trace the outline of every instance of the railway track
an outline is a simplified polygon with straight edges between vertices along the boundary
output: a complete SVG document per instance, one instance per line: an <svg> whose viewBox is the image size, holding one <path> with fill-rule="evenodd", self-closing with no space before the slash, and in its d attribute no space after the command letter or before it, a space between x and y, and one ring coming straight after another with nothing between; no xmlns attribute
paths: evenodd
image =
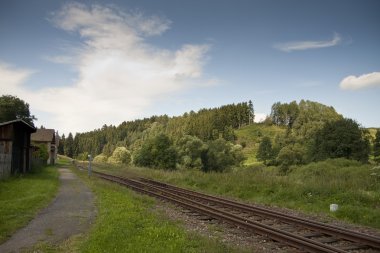
<svg viewBox="0 0 380 253"><path fill-rule="evenodd" d="M121 184L138 192L171 202L193 211L214 219L229 223L240 228L253 233L263 235L281 243L307 252L380 252L380 238L330 225L309 220L267 209L233 201L222 198L196 192L145 178L139 178L133 179L116 176L94 171L94 174L103 179Z"/></svg>

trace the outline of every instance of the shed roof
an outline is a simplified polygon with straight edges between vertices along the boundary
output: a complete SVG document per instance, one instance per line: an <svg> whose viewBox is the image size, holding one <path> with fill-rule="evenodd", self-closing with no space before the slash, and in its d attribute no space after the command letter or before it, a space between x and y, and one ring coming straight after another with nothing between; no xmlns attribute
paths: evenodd
<svg viewBox="0 0 380 253"><path fill-rule="evenodd" d="M24 125L32 131L30 132L35 132L36 130L37 129L33 126L24 121L25 120L19 119L17 119L15 120L3 122L0 123L0 127L3 126L9 125L12 124L20 124Z"/></svg>
<svg viewBox="0 0 380 253"><path fill-rule="evenodd" d="M49 142L55 142L55 130L53 129L37 129L37 132L36 132L31 135L31 139L32 141Z"/></svg>

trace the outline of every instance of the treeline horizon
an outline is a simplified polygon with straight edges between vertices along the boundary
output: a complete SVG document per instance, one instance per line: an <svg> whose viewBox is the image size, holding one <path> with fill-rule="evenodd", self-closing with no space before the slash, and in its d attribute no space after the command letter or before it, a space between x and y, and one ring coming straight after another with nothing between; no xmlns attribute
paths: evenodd
<svg viewBox="0 0 380 253"><path fill-rule="evenodd" d="M189 167L195 167L205 170L213 169L220 170L233 165L240 165L242 158L239 148L235 146L236 137L234 130L246 125L253 124L255 115L252 101L234 104L225 105L215 108L201 109L197 112L191 111L179 116L171 117L164 115L124 122L117 126L105 125L100 129L84 133L77 133L74 137L71 133L66 137L62 135L59 153L73 158L86 159L88 154L95 156L101 155L111 161L116 159L109 159L117 147L127 147L128 156L133 156L133 159L122 159L131 160L137 164L144 166L163 167L167 166L171 169L175 168L177 163ZM148 150L157 149L168 151L168 154L154 154ZM159 160L163 157L167 160L164 164ZM180 151L179 143L182 143L184 150ZM159 157L157 159L149 157L150 155ZM184 147L193 145L192 149ZM150 148L146 145L150 143ZM214 164L218 164L215 168Z"/></svg>
<svg viewBox="0 0 380 253"><path fill-rule="evenodd" d="M260 124L273 125L286 128L285 133L274 136L266 136L261 141L257 159L267 165L273 165L280 166L286 170L292 165L305 164L330 158L337 158L342 157L368 163L371 147L368 134L356 121L345 118L332 107L308 100L294 101L287 103L276 102L272 106L270 115L261 123L254 123L255 114L253 105L251 101L225 105L219 107L187 112L180 116L171 117L164 115L124 122L117 126L110 125L84 133L78 133L74 136L70 133L67 137L63 135L61 139L62 144L59 148L59 153L78 159L86 159L89 153L100 161L118 161L117 156L129 156L119 161L127 161L136 165L157 168L198 168L206 171L213 170L220 171L232 166L240 166L244 158L241 152L246 143L238 143L235 131L241 127L253 124ZM168 153L158 154L157 149L164 150ZM120 151L122 146L126 151Z"/></svg>

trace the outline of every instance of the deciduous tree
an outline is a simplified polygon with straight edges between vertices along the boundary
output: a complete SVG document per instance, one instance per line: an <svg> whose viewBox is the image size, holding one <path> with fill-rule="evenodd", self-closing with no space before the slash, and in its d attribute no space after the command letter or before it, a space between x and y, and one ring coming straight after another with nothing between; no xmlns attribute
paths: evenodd
<svg viewBox="0 0 380 253"><path fill-rule="evenodd" d="M29 105L29 104L22 100L17 97L9 95L4 95L0 97L0 122L10 121L12 120L21 119L33 126L35 126L34 125L33 121L36 120L35 116L30 114Z"/></svg>
<svg viewBox="0 0 380 253"><path fill-rule="evenodd" d="M314 155L314 160L323 160L329 158L344 158L367 162L368 160L370 150L369 145L369 141L363 137L363 133L357 122L351 119L344 118L340 120L326 123L322 129L318 131L315 138Z"/></svg>
<svg viewBox="0 0 380 253"><path fill-rule="evenodd" d="M265 136L266 137L263 137L260 143L256 156L257 160L262 161L266 164L266 162L272 159L273 159L274 151L273 153L272 145L271 141L269 137Z"/></svg>

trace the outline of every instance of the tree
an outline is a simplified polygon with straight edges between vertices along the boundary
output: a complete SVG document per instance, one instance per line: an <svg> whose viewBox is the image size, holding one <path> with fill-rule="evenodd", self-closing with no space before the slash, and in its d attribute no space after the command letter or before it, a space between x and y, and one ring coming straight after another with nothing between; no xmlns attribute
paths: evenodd
<svg viewBox="0 0 380 253"><path fill-rule="evenodd" d="M35 126L34 125L33 121L36 120L35 116L30 114L29 105L30 104L26 103L22 100L17 97L9 95L4 95L0 97L0 122L10 121L12 120L21 119L33 126Z"/></svg>
<svg viewBox="0 0 380 253"><path fill-rule="evenodd" d="M194 136L192 136L186 135L179 140L177 144L178 149L178 153L180 164L184 166L186 168L196 168L200 169L202 166L201 154L207 147L203 141L198 138Z"/></svg>
<svg viewBox="0 0 380 253"><path fill-rule="evenodd" d="M356 160L364 162L368 162L369 153L370 151L368 138L363 138L363 133L358 124L354 120L345 118L340 120L326 123L324 127L318 131L315 137L315 142L313 152L314 156L314 160L324 160L328 158L343 158Z"/></svg>
<svg viewBox="0 0 380 253"><path fill-rule="evenodd" d="M374 142L373 151L374 159L377 164L379 164L380 162L380 130L377 130Z"/></svg>
<svg viewBox="0 0 380 253"><path fill-rule="evenodd" d="M65 142L65 147L64 152L66 156L73 158L74 152L74 145L73 136L71 132L70 132Z"/></svg>
<svg viewBox="0 0 380 253"><path fill-rule="evenodd" d="M177 160L177 152L173 146L171 141L166 134L160 134L153 138L154 139L149 139L144 142L142 146L135 154L134 158L134 162L136 165L143 166L152 167L162 169L175 169Z"/></svg>
<svg viewBox="0 0 380 253"><path fill-rule="evenodd" d="M256 160L263 161L265 165L267 161L273 159L274 151L273 153L272 145L271 141L269 137L265 136L262 140L259 146L256 157L258 159Z"/></svg>
<svg viewBox="0 0 380 253"><path fill-rule="evenodd" d="M291 144L286 146L281 149L277 157L277 162L280 166L280 167L285 173L289 168L289 166L294 165L301 164L305 163L305 159L306 153L303 147L298 143L294 143L296 144Z"/></svg>
<svg viewBox="0 0 380 253"><path fill-rule="evenodd" d="M254 117L255 119L253 104L251 100L249 100L248 105L248 109L249 121L249 125L254 123Z"/></svg>
<svg viewBox="0 0 380 253"><path fill-rule="evenodd" d="M212 171L216 171L221 172L230 167L234 165L239 165L243 160L243 156L241 152L241 145L234 145L221 138L213 141L208 142L208 148L203 150L201 155L202 165L202 170L206 172Z"/></svg>
<svg viewBox="0 0 380 253"><path fill-rule="evenodd" d="M63 155L64 155L65 143L65 141L66 139L64 134L62 134L62 136L59 141L58 152L58 154Z"/></svg>

